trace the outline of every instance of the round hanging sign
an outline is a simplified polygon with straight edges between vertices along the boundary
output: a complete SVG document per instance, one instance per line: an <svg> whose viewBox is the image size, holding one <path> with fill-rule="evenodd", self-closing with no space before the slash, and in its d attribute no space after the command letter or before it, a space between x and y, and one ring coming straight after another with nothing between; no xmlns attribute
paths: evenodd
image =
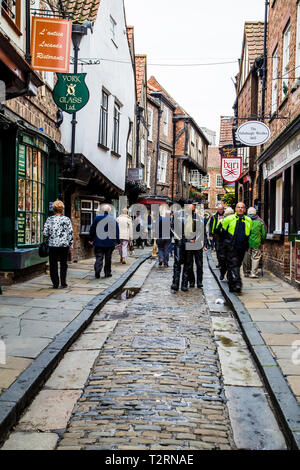
<svg viewBox="0 0 300 470"><path fill-rule="evenodd" d="M78 111L84 107L87 103L89 99L89 91L87 86L85 82L86 73L57 73L57 82L53 90L53 98L58 107L62 110L70 114L72 114Z"/></svg>
<svg viewBox="0 0 300 470"><path fill-rule="evenodd" d="M245 146L256 146L261 145L269 139L270 135L270 130L268 126L264 123L260 121L248 121L238 127L236 134L237 139L241 141Z"/></svg>

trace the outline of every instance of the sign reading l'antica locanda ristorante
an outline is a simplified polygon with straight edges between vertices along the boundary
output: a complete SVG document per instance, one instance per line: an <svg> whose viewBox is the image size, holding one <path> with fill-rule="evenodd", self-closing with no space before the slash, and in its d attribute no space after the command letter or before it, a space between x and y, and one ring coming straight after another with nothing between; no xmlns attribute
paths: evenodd
<svg viewBox="0 0 300 470"><path fill-rule="evenodd" d="M65 73L69 72L71 42L72 20L41 17L32 17L32 23L31 48L31 65L33 69L44 71L48 71L61 73Z"/></svg>
<svg viewBox="0 0 300 470"><path fill-rule="evenodd" d="M53 98L58 107L64 111L70 114L74 113L78 111L84 107L87 103L89 99L89 91L85 82L86 73L81 73L75 74L70 73L66 74L57 74L57 82L53 90Z"/></svg>

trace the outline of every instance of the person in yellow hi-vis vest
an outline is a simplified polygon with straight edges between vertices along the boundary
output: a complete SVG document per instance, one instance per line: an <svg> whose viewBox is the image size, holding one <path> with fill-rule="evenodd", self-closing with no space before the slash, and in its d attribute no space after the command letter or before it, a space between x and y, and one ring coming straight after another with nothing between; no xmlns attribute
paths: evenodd
<svg viewBox="0 0 300 470"><path fill-rule="evenodd" d="M248 240L251 233L252 225L252 221L250 217L244 215L246 210L245 203L240 202L236 205L236 209L234 214L226 217L223 221L221 230L221 234L226 253L227 271L227 275L230 292L241 292L242 286L242 282L240 274L240 268L242 264L245 253L248 248L249 244Z"/></svg>

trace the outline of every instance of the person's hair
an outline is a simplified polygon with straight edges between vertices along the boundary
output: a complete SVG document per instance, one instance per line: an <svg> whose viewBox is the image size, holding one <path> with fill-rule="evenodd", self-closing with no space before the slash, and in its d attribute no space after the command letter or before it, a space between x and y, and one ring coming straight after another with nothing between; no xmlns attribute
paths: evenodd
<svg viewBox="0 0 300 470"><path fill-rule="evenodd" d="M224 213L225 216L227 216L234 213L234 210L230 207L226 209Z"/></svg>
<svg viewBox="0 0 300 470"><path fill-rule="evenodd" d="M111 211L111 206L108 204L103 204L101 207L101 208L104 213L107 212L109 214Z"/></svg>
<svg viewBox="0 0 300 470"><path fill-rule="evenodd" d="M63 202L59 200L57 200L53 203L52 208L54 213L62 214L64 210L64 206L65 207Z"/></svg>
<svg viewBox="0 0 300 470"><path fill-rule="evenodd" d="M128 215L128 209L127 208L123 208L121 212L123 214Z"/></svg>
<svg viewBox="0 0 300 470"><path fill-rule="evenodd" d="M255 215L256 213L256 209L254 207L250 207L247 212L248 215Z"/></svg>

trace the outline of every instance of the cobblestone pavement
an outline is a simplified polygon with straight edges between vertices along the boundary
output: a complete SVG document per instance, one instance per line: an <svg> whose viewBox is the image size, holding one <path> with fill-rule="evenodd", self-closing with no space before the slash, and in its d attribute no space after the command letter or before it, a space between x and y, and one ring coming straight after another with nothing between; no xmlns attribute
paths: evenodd
<svg viewBox="0 0 300 470"><path fill-rule="evenodd" d="M117 301L111 300L101 312L102 318L106 320L118 320L116 327L107 340L94 366L81 396L73 410L67 428L57 448L61 450L66 449L131 449L235 449L225 398L216 346L213 335L209 310L200 289L190 289L188 293L170 294L171 268L160 268L156 266L152 270L139 294L127 302L125 310L117 308Z"/></svg>

